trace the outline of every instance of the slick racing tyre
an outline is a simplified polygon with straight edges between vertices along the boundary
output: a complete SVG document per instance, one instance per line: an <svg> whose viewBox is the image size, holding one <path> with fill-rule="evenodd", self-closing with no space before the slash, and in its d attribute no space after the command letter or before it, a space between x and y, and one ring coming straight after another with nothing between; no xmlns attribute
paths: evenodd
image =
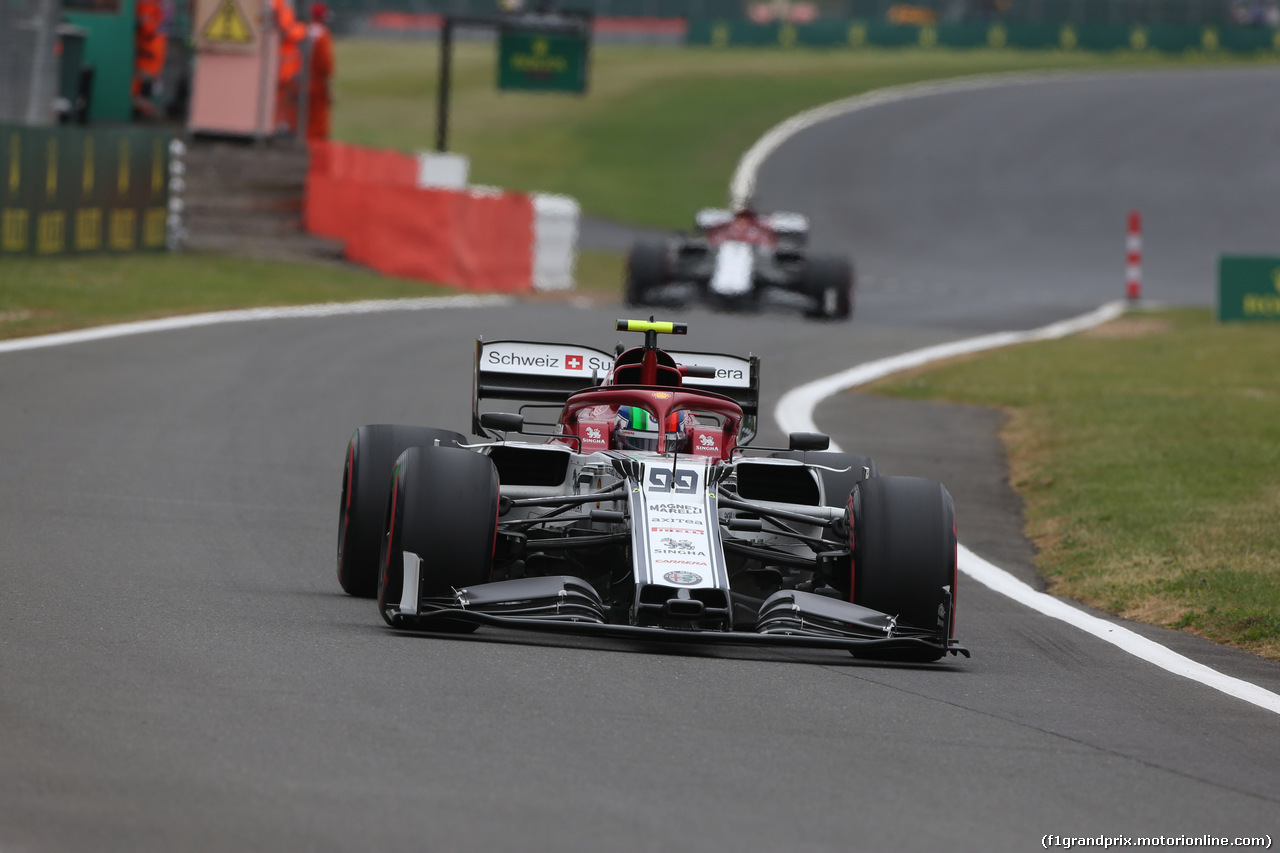
<svg viewBox="0 0 1280 853"><path fill-rule="evenodd" d="M811 317L826 319L849 319L853 309L854 273L851 263L843 257L830 255L810 255L807 259L802 281L802 290L812 301L812 306L807 313Z"/></svg>
<svg viewBox="0 0 1280 853"><path fill-rule="evenodd" d="M634 306L648 305L655 289L666 283L667 246L664 242L646 240L635 243L628 255L624 288L624 297L627 304Z"/></svg>
<svg viewBox="0 0 1280 853"><path fill-rule="evenodd" d="M893 476L867 479L858 484L850 496L852 540L852 602L898 618L900 625L938 631L941 640L944 626L954 626L957 542L952 498L940 482L922 478ZM925 661L939 659L946 651L927 649L898 656L902 659Z"/></svg>
<svg viewBox="0 0 1280 853"><path fill-rule="evenodd" d="M817 469L822 480L826 506L841 507L845 506L853 487L868 477L879 477L878 465L872 457L839 452L817 451L804 452L787 450L775 452L769 455L776 458L794 459L834 469L848 469L832 471Z"/></svg>
<svg viewBox="0 0 1280 853"><path fill-rule="evenodd" d="M499 501L498 471L488 456L470 450L429 446L409 448L396 461L384 527L381 580L378 595L380 612L388 623L395 625L387 608L400 605L404 591L404 556L407 551L420 557L418 598L452 596L453 590L489 582L493 558ZM437 630L474 631L474 623L432 623Z"/></svg>
<svg viewBox="0 0 1280 853"><path fill-rule="evenodd" d="M432 445L436 439L445 447L466 441L466 437L456 432L425 427L378 424L360 427L350 439L344 467L338 529L337 560L338 580L344 591L353 596L371 598L376 595L379 577L379 552L393 465L400 454L409 447Z"/></svg>

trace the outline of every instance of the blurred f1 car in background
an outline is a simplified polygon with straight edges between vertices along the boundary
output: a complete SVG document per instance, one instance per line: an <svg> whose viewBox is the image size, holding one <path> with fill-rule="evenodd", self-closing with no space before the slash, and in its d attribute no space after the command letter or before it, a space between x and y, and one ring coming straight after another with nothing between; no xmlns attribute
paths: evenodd
<svg viewBox="0 0 1280 853"><path fill-rule="evenodd" d="M477 340L473 387L472 432L485 437L476 443L450 430L404 425L367 425L356 431L347 447L338 524L337 578L348 594L377 598L380 615L393 629L459 633L486 626L689 644L737 644L843 649L857 657L925 662L969 652L953 638L957 550L953 501L941 482L915 477L881 476L873 458L827 451L827 436L794 432L785 448L747 448L754 435L759 404L759 360L754 356L661 350L656 335L687 333L684 324L655 322L619 320L618 330L644 333L644 345L609 353L579 344ZM480 411L482 400L521 402L516 412ZM554 410L555 420L526 421L525 410Z"/></svg>
<svg viewBox="0 0 1280 853"><path fill-rule="evenodd" d="M808 317L838 320L848 319L853 313L855 278L851 261L838 255L812 253L807 250L809 222L803 214L780 212L764 215L746 207L737 210L705 209L697 212L695 233L666 240L642 240L631 247L626 266L624 300L632 306L658 305L679 306L694 298L731 310L755 310L767 297L802 308Z"/></svg>

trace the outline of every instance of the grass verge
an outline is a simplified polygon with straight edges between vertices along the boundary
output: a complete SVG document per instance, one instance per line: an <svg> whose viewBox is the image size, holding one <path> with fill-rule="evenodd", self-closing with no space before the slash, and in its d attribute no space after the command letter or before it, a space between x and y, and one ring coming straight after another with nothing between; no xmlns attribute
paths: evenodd
<svg viewBox="0 0 1280 853"><path fill-rule="evenodd" d="M1131 314L1089 333L1067 339L1019 346L884 380L870 388L874 393L1000 407L1010 414L1002 436L1009 455L1011 483L1026 502L1027 532L1039 550L1037 562L1055 592L1122 616L1192 632L1280 661L1280 378L1273 367L1280 359L1280 335L1274 327L1217 324L1202 309Z"/></svg>
<svg viewBox="0 0 1280 853"><path fill-rule="evenodd" d="M391 279L358 268L289 263L211 254L178 253L60 258L7 258L0 262L0 338L40 334L98 325L190 313L239 308L432 295L457 292L446 288L413 281Z"/></svg>
<svg viewBox="0 0 1280 853"><path fill-rule="evenodd" d="M379 275L354 266L304 264L211 254L182 253L178 254L143 254L56 259L7 258L0 262L0 339L50 333L92 326L200 312L242 308L455 294L457 289ZM581 252L578 264L578 293L589 298L616 299L621 289L623 256L616 252Z"/></svg>

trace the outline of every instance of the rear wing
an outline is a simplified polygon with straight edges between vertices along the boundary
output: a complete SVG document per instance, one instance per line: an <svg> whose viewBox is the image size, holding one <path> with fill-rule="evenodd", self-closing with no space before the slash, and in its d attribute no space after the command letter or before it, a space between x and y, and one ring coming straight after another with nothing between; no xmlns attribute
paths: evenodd
<svg viewBox="0 0 1280 853"><path fill-rule="evenodd" d="M479 419L479 404L482 399L501 399L548 405L562 404L575 392L601 383L613 365L614 356L603 351L580 345L522 341L485 341L479 338L476 342L473 388L472 430L474 434L492 437L481 425Z"/></svg>
<svg viewBox="0 0 1280 853"><path fill-rule="evenodd" d="M472 432L477 435L493 437L480 425L480 401L486 399L512 400L535 405L563 405L574 392L601 384L614 364L614 355L594 348L571 344L507 340L489 341L477 339L473 383ZM759 404L759 359L754 355L746 357L714 353L666 351L678 364L715 368L715 378L684 376L683 386L719 393L732 399L742 407L744 416L738 443L745 445L755 436Z"/></svg>

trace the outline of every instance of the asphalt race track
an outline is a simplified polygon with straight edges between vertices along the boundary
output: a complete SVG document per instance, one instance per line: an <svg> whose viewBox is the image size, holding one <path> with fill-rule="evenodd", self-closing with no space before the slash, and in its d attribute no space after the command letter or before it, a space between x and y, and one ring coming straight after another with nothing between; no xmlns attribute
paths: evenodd
<svg viewBox="0 0 1280 853"><path fill-rule="evenodd" d="M464 639L402 635L386 629L369 601L345 598L334 579L335 526L344 443L358 424L397 421L466 428L473 338L533 338L612 346L622 308L541 300L493 307L238 323L0 355L0 851L432 850L662 851L1032 850L1044 836L1278 836L1280 822L1280 717L1158 668L961 579L957 631L974 658L918 667L860 664L843 653L676 649L485 630ZM785 389L873 358L996 329L1025 328L1080 313L1121 295L1124 213L1138 205L1146 217L1149 298L1208 305L1218 250L1276 250L1280 69L1249 69L1049 82L906 102L839 118L800 134L768 161L760 176L760 203L811 213L818 244L854 251L864 282L852 325L815 324L788 314L725 317L690 309L688 348L761 354L767 413ZM816 420L846 448L875 454L883 471L939 477L955 495L963 543L1024 579L1035 579L1014 499L1005 488L992 412L840 395L819 407ZM1280 666L1188 637L1139 628L1192 658L1280 693ZM760 443L783 440L767 421Z"/></svg>

